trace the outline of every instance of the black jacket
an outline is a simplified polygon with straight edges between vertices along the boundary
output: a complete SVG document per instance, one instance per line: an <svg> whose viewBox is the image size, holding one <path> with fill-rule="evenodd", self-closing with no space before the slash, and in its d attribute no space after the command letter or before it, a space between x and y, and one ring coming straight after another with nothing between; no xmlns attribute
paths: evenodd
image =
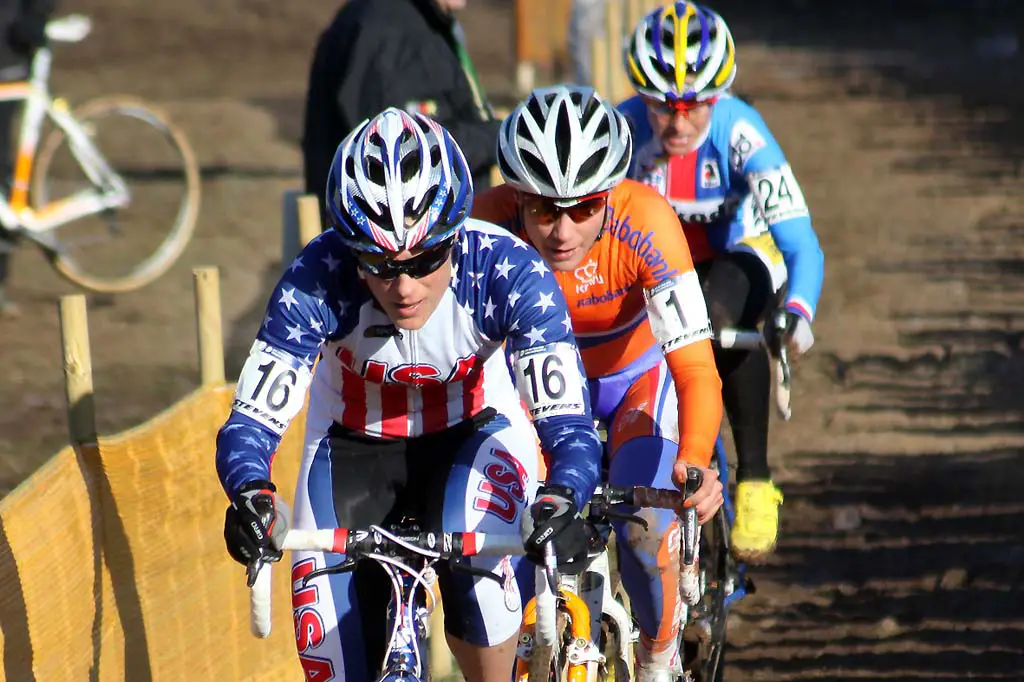
<svg viewBox="0 0 1024 682"><path fill-rule="evenodd" d="M495 163L497 134L500 123L483 107L478 106L470 82L457 56L454 20L440 11L432 0L348 0L319 39L310 72L302 144L306 191L318 195L323 206L327 174L338 144L355 126L390 106L427 113L446 127L457 141L473 171L476 188L485 188L489 169Z"/></svg>
<svg viewBox="0 0 1024 682"><path fill-rule="evenodd" d="M45 43L45 25L55 8L57 0L0 0L0 80L18 80L27 77L27 66L35 49Z"/></svg>

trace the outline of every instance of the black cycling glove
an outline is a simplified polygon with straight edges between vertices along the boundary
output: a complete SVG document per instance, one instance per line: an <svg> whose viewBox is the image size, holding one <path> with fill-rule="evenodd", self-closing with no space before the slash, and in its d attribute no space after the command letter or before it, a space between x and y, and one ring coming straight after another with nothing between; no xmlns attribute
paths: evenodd
<svg viewBox="0 0 1024 682"><path fill-rule="evenodd" d="M522 526L526 556L539 565L544 565L544 546L548 541L553 543L559 571L569 574L577 574L583 570L587 556L587 539L584 520L579 515L572 489L565 486L544 486L538 490L537 496L528 513L524 515Z"/></svg>
<svg viewBox="0 0 1024 682"><path fill-rule="evenodd" d="M272 543L272 539L280 541L288 529L290 509L276 494L276 487L269 481L256 480L242 485L236 493L226 511L224 533L227 549L232 558L251 569L255 569L263 562L276 562L282 558L282 552ZM250 588L255 577L255 570L250 570Z"/></svg>

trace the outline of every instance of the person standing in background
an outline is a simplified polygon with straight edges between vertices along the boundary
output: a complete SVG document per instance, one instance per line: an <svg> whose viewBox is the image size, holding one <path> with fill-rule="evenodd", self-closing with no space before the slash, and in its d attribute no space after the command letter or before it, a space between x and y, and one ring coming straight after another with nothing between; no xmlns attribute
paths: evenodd
<svg viewBox="0 0 1024 682"><path fill-rule="evenodd" d="M474 185L480 189L489 186L488 172L496 161L496 144L500 120L496 120L485 98L467 52L462 29L451 13L464 7L467 0L351 0L345 3L318 41L310 71L302 143L305 191L317 195L324 216L324 191L332 157L340 141L360 123L391 106L432 117L450 131L463 150L473 175Z"/></svg>
<svg viewBox="0 0 1024 682"><path fill-rule="evenodd" d="M57 0L0 0L0 84L24 80L29 76L29 65L36 50L46 42L46 23L55 9ZM12 129L13 121L19 102L0 102L0 187L4 193L8 191L13 170ZM17 315L18 309L7 297L6 286L10 271L10 262L15 242L12 235L0 226L0 317Z"/></svg>
<svg viewBox="0 0 1024 682"><path fill-rule="evenodd" d="M592 84L592 71L590 47L591 40L603 30L605 23L605 16L607 0L572 0L567 36L568 49L572 66L573 82L580 85Z"/></svg>

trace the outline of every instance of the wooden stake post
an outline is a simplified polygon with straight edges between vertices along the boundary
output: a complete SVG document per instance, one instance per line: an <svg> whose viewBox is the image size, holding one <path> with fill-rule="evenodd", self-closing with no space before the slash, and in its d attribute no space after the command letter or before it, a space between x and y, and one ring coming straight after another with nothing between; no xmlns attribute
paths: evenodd
<svg viewBox="0 0 1024 682"><path fill-rule="evenodd" d="M318 198L314 195L310 194L306 194L298 197L298 232L300 247L301 249L320 234L322 230L321 219Z"/></svg>
<svg viewBox="0 0 1024 682"><path fill-rule="evenodd" d="M62 296L60 303L60 320L70 441L73 446L94 445L97 441L94 393L88 328L86 298L81 294Z"/></svg>
<svg viewBox="0 0 1024 682"><path fill-rule="evenodd" d="M196 308L198 351L202 386L218 385L225 383L225 371L220 294L219 289L219 273L216 267L198 267L193 269L194 289Z"/></svg>

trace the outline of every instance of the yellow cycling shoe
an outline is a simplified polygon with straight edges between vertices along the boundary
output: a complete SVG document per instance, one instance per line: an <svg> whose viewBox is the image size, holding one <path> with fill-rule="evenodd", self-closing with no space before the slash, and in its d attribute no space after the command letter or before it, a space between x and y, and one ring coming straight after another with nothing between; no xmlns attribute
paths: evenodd
<svg viewBox="0 0 1024 682"><path fill-rule="evenodd" d="M736 492L736 509L735 522L731 531L732 553L738 561L755 564L762 562L776 547L778 535L779 517L779 507L783 501L783 493L769 480L767 481L745 481L737 483Z"/></svg>

